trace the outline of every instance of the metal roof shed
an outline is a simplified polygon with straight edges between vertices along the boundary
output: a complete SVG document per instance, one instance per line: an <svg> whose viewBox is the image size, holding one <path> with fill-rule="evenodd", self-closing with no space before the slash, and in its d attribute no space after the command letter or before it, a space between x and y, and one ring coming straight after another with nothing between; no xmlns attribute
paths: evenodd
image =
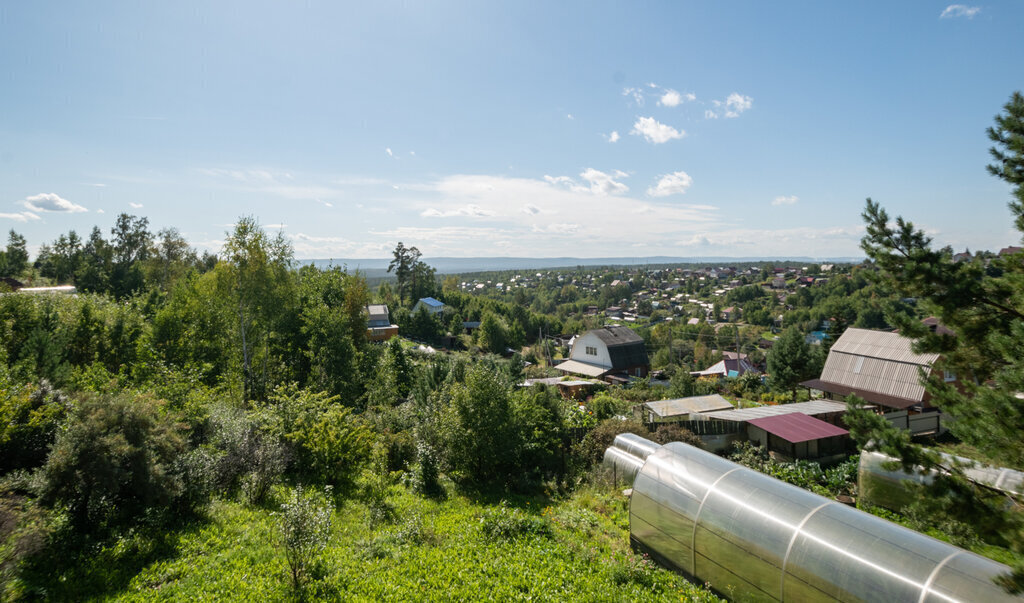
<svg viewBox="0 0 1024 603"><path fill-rule="evenodd" d="M648 402L642 405L646 412L648 421L652 422L684 419L693 414L698 414L707 412L732 409L734 405L719 394L697 396Z"/></svg>
<svg viewBox="0 0 1024 603"><path fill-rule="evenodd" d="M839 457L849 452L850 444L847 430L802 413L792 413L754 419L748 422L748 436L777 456L782 456L785 460L806 459L820 459L824 457Z"/></svg>
<svg viewBox="0 0 1024 603"><path fill-rule="evenodd" d="M824 438L848 435L849 431L802 413L792 413L785 415L780 415L751 420L749 424L764 430L768 433L779 437L790 443L800 443Z"/></svg>
<svg viewBox="0 0 1024 603"><path fill-rule="evenodd" d="M764 417L795 413L800 413L811 416L840 414L846 412L847 408L845 403L826 400L813 400L813 401L797 403L766 406L710 412L702 414L700 418L743 422Z"/></svg>

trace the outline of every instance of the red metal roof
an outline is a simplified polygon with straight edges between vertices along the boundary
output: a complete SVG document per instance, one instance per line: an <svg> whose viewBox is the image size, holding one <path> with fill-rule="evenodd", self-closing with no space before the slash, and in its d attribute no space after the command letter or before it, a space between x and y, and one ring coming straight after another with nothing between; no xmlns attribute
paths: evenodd
<svg viewBox="0 0 1024 603"><path fill-rule="evenodd" d="M754 425L791 443L796 443L849 434L848 430L836 426L816 418L800 413L792 413L774 416L750 420L749 424Z"/></svg>

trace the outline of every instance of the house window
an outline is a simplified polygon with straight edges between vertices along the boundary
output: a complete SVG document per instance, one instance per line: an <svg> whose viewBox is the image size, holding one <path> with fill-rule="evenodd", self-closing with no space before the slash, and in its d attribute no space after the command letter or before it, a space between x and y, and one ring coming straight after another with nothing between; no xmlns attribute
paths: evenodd
<svg viewBox="0 0 1024 603"><path fill-rule="evenodd" d="M951 382L956 381L957 378L955 373L949 371L943 370L943 380L947 383Z"/></svg>
<svg viewBox="0 0 1024 603"><path fill-rule="evenodd" d="M586 346L586 347L585 351L587 355L597 356L597 351L596 347Z"/></svg>

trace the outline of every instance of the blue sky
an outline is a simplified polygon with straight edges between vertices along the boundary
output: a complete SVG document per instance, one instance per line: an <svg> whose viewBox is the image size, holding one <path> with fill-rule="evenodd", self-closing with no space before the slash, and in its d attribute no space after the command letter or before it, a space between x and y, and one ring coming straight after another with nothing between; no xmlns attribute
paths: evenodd
<svg viewBox="0 0 1024 603"><path fill-rule="evenodd" d="M939 244L993 250L1020 241L1006 207L1010 187L987 174L987 128L1014 91L1024 88L1024 3L839 2L249 2L1 2L0 19L0 229L14 228L36 246L72 229L84 235L96 224L108 233L118 212L148 216L152 229L176 226L197 248L217 251L236 218L247 214L291 238L298 258L386 258L399 240L432 256L857 256L866 196L928 230Z"/></svg>

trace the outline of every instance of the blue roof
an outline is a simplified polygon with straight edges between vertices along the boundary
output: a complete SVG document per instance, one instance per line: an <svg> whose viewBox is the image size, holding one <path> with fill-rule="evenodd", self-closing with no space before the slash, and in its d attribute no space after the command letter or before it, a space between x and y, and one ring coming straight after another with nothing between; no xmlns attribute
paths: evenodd
<svg viewBox="0 0 1024 603"><path fill-rule="evenodd" d="M431 297L427 297L425 298L421 298L419 301L427 305L434 307L439 307L444 305L442 302Z"/></svg>

